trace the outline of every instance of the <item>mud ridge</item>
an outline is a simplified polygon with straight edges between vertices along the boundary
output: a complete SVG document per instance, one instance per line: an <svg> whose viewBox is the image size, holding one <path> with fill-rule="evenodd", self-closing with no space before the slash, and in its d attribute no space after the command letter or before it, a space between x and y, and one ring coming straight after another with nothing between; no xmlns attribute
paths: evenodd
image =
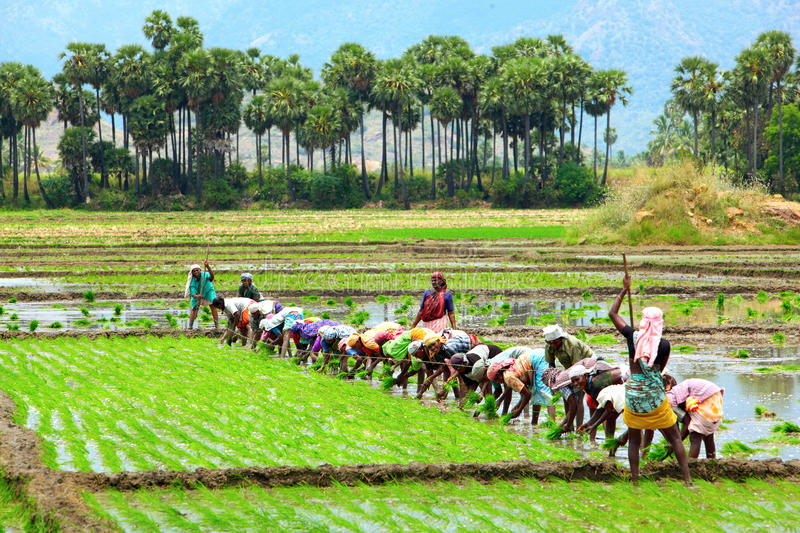
<svg viewBox="0 0 800 533"><path fill-rule="evenodd" d="M40 520L49 529L69 532L98 531L116 531L115 527L111 524L99 519L85 503L81 496L81 485L76 482L69 473L50 470L42 462L38 436L35 432L13 422L13 413L17 410L14 401L0 390L0 463L5 477L14 483L23 499L31 502L29 521L31 528Z"/></svg>
<svg viewBox="0 0 800 533"><path fill-rule="evenodd" d="M73 483L85 490L94 492L112 489L127 491L173 487L179 485L189 488L201 487L216 489L253 484L269 488L302 485L321 487L337 484L352 485L364 484L375 485L399 481L406 482L429 482L473 479L482 482L492 482L500 480L533 478L542 480L557 479L568 481L584 480L598 482L608 482L629 479L629 471L614 461L590 460L533 462L526 460L485 463L445 463L365 464L339 466L325 465L318 467L250 467L227 469L200 469L189 471L172 471L158 470L114 473L110 474L73 472L68 475ZM739 481L751 478L763 478L800 479L800 460L784 461L778 458L760 461L733 459L707 460L691 460L690 467L693 477L709 481L728 479ZM649 463L642 468L641 476L650 479L682 479L682 474L677 463Z"/></svg>

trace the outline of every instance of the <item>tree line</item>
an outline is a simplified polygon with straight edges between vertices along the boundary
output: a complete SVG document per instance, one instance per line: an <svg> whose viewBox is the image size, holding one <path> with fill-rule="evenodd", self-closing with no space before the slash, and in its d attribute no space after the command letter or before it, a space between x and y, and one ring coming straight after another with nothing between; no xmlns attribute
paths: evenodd
<svg viewBox="0 0 800 533"><path fill-rule="evenodd" d="M703 163L708 163L714 168L721 165L724 172L739 181L758 181L779 192L796 192L800 186L800 128L800 113L797 106L791 106L791 168L785 168L785 127L784 106L800 102L800 63L795 63L796 50L788 33L781 31L768 31L759 35L754 42L736 56L734 66L728 70L719 69L719 64L700 56L685 57L677 64L671 85L672 97L665 105L664 112L655 120L648 148L649 161L657 166L685 153Z"/></svg>
<svg viewBox="0 0 800 533"><path fill-rule="evenodd" d="M552 187L550 176L568 160L581 164L585 116L594 119L593 179L604 186L607 177L609 142L600 179L597 167L598 119L605 117L605 132L611 131L611 111L616 103L626 104L632 89L623 70L596 70L578 55L561 35L521 39L492 49L491 55L476 54L465 40L454 36L429 36L397 58L381 60L359 43L342 44L324 65L317 80L296 54L282 59L253 48L243 51L205 47L197 21L190 17L173 18L158 9L147 17L142 30L153 50L134 44L120 46L113 54L102 44L71 42L60 56L63 70L47 81L34 66L10 62L0 64L0 155L6 141L15 201L19 196L20 172L24 200L29 202L28 183L33 168L46 204L51 205L38 173L36 131L54 108L65 128L58 147L63 168L68 171L76 198L89 203L92 193L89 186L107 189L115 177L117 188L156 195L168 190L194 195L199 203L206 182L224 178L238 158L238 134L242 122L256 136L256 170L259 188L264 184L263 160L272 161L272 129L281 133L280 153L289 199L294 201L293 165L314 169L315 154L322 159L323 172L343 163L360 167L360 190L367 200L392 182L408 208L406 178L414 176L414 169L431 169L430 199L435 200L440 188L451 198L457 189L486 188L488 148L502 143L502 165L491 168L491 181L519 177L523 186ZM381 114L381 164L378 176L368 176L364 151L364 116L372 110ZM104 112L111 120L111 135L104 135L100 118ZM360 153L354 155L353 136L359 136ZM121 120L121 140L117 140L116 121ZM100 175L96 186L92 180L92 168Z"/></svg>

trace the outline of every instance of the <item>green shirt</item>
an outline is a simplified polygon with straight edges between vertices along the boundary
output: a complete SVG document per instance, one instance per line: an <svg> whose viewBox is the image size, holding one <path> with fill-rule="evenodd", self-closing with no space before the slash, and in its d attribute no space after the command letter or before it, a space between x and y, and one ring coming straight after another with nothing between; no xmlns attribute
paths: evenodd
<svg viewBox="0 0 800 533"><path fill-rule="evenodd" d="M261 297L259 291L252 282L246 289L243 285L239 285L238 294L239 297L249 298L255 301L260 301Z"/></svg>
<svg viewBox="0 0 800 533"><path fill-rule="evenodd" d="M558 349L554 349L549 343L546 343L545 352L545 357L546 361L550 366L554 366L556 357L565 369L570 367L577 363L583 359L593 357L594 353L590 346L572 335L562 338L562 344Z"/></svg>

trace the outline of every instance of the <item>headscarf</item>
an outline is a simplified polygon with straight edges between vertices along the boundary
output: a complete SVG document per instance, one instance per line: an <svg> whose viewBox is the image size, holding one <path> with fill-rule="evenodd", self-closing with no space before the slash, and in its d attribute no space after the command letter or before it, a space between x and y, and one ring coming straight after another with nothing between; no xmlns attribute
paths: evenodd
<svg viewBox="0 0 800 533"><path fill-rule="evenodd" d="M568 369L568 374L570 379L578 377L589 374L589 370L585 367L581 365L574 365Z"/></svg>
<svg viewBox="0 0 800 533"><path fill-rule="evenodd" d="M443 288L446 288L447 284L445 279L441 272L437 271L436 271L431 274L431 278L436 278L441 279L441 280L443 284Z"/></svg>
<svg viewBox="0 0 800 533"><path fill-rule="evenodd" d="M425 337L422 342L426 347L430 347L434 342L438 340L444 344L445 340L441 335L433 333L435 334L430 334Z"/></svg>
<svg viewBox="0 0 800 533"><path fill-rule="evenodd" d="M570 385L570 380L568 372L566 370L562 370L555 368L547 368L542 375L542 380L547 387L555 391Z"/></svg>
<svg viewBox="0 0 800 533"><path fill-rule="evenodd" d="M500 370L505 369L513 365L515 361L513 358L511 358L491 364L486 372L486 377L491 381L495 381L496 376Z"/></svg>
<svg viewBox="0 0 800 533"><path fill-rule="evenodd" d="M642 359L647 366L651 367L651 361L654 361L657 354L658 347L661 339L663 327L663 313L658 307L647 307L643 309L637 338L634 358L634 362Z"/></svg>
<svg viewBox="0 0 800 533"><path fill-rule="evenodd" d="M469 367L470 365L466 355L462 353L454 354L450 359L450 366L456 366Z"/></svg>
<svg viewBox="0 0 800 533"><path fill-rule="evenodd" d="M190 267L188 273L185 288L184 294L184 298L188 298L190 295L190 290L192 278L192 271L196 268L202 270L202 268L199 264L195 264ZM202 271L201 273L202 276Z"/></svg>
<svg viewBox="0 0 800 533"><path fill-rule="evenodd" d="M252 274L248 273L242 273L240 279L242 280L247 279L251 281L251 282L253 281L253 277Z"/></svg>
<svg viewBox="0 0 800 533"><path fill-rule="evenodd" d="M408 354L411 355L415 354L423 345L422 341L417 340L412 342L408 345Z"/></svg>

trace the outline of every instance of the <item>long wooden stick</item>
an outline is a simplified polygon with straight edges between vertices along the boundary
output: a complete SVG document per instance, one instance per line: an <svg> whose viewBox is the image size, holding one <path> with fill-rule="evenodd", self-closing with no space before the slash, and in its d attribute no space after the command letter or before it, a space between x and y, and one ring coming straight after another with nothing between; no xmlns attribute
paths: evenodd
<svg viewBox="0 0 800 533"><path fill-rule="evenodd" d="M629 287L627 291L629 308L630 318L631 322L630 323L632 328L634 323L634 318L631 292ZM625 275L627 277L629 276L627 262L626 254L623 252L623 259Z"/></svg>
<svg viewBox="0 0 800 533"><path fill-rule="evenodd" d="M201 278L200 297L198 300L198 306L203 298L204 284L205 280L205 276L202 276L202 272L201 274ZM205 266L208 261L210 246L210 244L207 244L207 252L206 257L204 262L204 266L203 273L208 268Z"/></svg>

